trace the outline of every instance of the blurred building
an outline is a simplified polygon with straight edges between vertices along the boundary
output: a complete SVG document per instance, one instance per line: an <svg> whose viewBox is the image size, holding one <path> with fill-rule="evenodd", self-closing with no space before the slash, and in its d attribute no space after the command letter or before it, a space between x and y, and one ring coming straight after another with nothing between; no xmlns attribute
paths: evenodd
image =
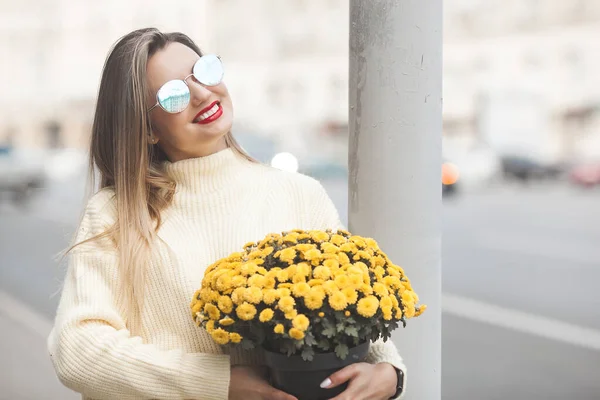
<svg viewBox="0 0 600 400"><path fill-rule="evenodd" d="M0 140L23 146L80 146L87 141L102 64L112 43L122 35L136 28L149 26L186 32L207 52L217 52L223 57L226 69L226 80L234 101L237 130L251 131L281 140L288 149L302 153L311 148L310 143L318 137L324 152L344 146L347 129L348 39L348 1L342 0L193 0L183 0L169 3L134 0L123 1L83 2L72 0L0 0L0 51L1 55ZM444 130L448 140L464 147L483 140L502 152L524 152L548 159L600 155L600 74L600 2L595 0L450 0L445 2L445 25Z"/></svg>

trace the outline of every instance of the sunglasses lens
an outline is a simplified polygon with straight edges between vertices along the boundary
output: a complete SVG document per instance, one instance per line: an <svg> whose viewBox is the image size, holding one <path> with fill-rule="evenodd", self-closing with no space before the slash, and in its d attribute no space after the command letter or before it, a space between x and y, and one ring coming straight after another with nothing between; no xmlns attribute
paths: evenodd
<svg viewBox="0 0 600 400"><path fill-rule="evenodd" d="M219 84L223 78L224 72L223 66L221 60L215 55L203 55L196 63L193 68L194 77L201 83L208 86L214 86Z"/></svg>
<svg viewBox="0 0 600 400"><path fill-rule="evenodd" d="M157 95L159 103L168 113L177 113L183 111L188 106L190 99L190 92L188 87L182 80L173 80L164 84L159 90Z"/></svg>

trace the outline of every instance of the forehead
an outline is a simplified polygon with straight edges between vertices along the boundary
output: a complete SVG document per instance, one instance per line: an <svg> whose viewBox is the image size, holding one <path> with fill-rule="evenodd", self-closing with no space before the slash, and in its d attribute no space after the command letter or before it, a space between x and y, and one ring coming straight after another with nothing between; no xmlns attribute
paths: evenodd
<svg viewBox="0 0 600 400"><path fill-rule="evenodd" d="M166 82L173 79L182 79L191 73L194 64L199 57L192 49L180 43L170 43L164 48L156 52L148 61L146 73L150 88L154 93Z"/></svg>

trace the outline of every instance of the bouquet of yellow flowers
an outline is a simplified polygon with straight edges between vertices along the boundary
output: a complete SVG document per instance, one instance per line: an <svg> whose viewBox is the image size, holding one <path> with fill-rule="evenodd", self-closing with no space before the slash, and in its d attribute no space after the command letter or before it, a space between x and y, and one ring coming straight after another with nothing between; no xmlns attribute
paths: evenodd
<svg viewBox="0 0 600 400"><path fill-rule="evenodd" d="M205 272L201 287L195 294L191 304L192 316L198 325L203 326L217 343L227 346L241 346L245 349L260 347L268 352L300 357L306 362L312 361L321 354L334 353L337 358L343 360L358 346L382 338L386 341L400 322L405 326L407 319L420 315L427 306L418 304L419 300L402 268L392 263L374 239L351 235L348 231L294 230L280 234L269 234L261 242L245 244L242 252L237 252L210 265Z"/></svg>

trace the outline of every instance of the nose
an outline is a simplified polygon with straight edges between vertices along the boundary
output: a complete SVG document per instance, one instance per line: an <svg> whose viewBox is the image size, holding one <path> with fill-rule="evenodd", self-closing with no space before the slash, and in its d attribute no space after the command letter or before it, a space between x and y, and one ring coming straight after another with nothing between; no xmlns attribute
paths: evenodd
<svg viewBox="0 0 600 400"><path fill-rule="evenodd" d="M192 105L196 107L206 102L211 96L211 92L209 88L205 86L193 79L189 79L187 82L190 90L190 101Z"/></svg>

